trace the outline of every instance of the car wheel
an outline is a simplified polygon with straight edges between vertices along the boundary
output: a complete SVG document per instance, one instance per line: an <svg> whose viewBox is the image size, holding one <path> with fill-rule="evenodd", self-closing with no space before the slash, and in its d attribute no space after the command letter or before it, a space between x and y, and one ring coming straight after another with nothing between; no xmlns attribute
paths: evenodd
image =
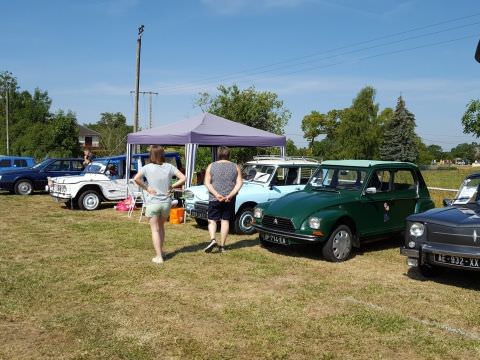
<svg viewBox="0 0 480 360"><path fill-rule="evenodd" d="M198 226L203 227L209 226L208 225L208 220L197 218L195 218L195 220Z"/></svg>
<svg viewBox="0 0 480 360"><path fill-rule="evenodd" d="M322 249L322 253L324 258L329 261L334 262L340 262L346 260L349 256L351 252L352 248L352 233L349 227L345 225L340 225L334 230L327 241L324 245Z"/></svg>
<svg viewBox="0 0 480 360"><path fill-rule="evenodd" d="M421 264L423 265L419 265L418 269L421 275L427 278L434 277L440 274L440 273L442 269L436 266L434 266L427 264Z"/></svg>
<svg viewBox="0 0 480 360"><path fill-rule="evenodd" d="M22 179L24 180L19 180L15 185L15 193L18 195L31 195L33 192L33 185L31 181L26 179Z"/></svg>
<svg viewBox="0 0 480 360"><path fill-rule="evenodd" d="M236 234L240 234L249 235L253 234L257 230L252 226L253 216L253 209L250 207L246 207L241 209L240 210L235 219L234 228Z"/></svg>
<svg viewBox="0 0 480 360"><path fill-rule="evenodd" d="M78 200L78 205L80 209L89 211L96 210L99 206L101 202L99 194L94 190L88 190L83 193L80 196Z"/></svg>

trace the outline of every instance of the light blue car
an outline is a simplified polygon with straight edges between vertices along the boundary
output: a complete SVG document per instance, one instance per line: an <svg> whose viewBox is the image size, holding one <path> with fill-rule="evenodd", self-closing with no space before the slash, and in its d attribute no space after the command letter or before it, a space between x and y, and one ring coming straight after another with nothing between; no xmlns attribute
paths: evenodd
<svg viewBox="0 0 480 360"><path fill-rule="evenodd" d="M236 198L235 216L234 223L234 232L238 234L253 234L255 231L251 224L253 217L253 208L259 203L275 200L289 193L303 189L319 164L316 160L301 158L285 158L269 156L267 157L255 157L254 160L246 163L242 170L244 183ZM198 225L205 226L208 224L207 218L208 212L208 189L203 185L189 187L185 192L185 208L188 215L196 220Z"/></svg>

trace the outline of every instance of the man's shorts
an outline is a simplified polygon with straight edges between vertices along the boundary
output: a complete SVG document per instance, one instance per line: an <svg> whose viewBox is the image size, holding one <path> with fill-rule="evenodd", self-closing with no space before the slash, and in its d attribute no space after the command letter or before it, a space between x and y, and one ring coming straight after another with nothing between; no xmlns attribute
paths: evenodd
<svg viewBox="0 0 480 360"><path fill-rule="evenodd" d="M208 219L217 221L220 220L230 220L234 218L235 212L235 198L232 198L230 202L210 201L208 207Z"/></svg>
<svg viewBox="0 0 480 360"><path fill-rule="evenodd" d="M157 203L147 204L145 214L145 216L150 217L157 216L161 216L165 218L169 216L171 204L170 202L164 202L160 203Z"/></svg>

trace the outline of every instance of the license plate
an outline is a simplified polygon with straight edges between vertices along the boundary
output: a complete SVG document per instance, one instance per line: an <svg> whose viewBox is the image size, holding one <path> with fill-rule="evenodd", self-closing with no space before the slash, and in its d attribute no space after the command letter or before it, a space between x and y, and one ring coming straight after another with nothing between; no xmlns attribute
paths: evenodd
<svg viewBox="0 0 480 360"><path fill-rule="evenodd" d="M439 254L434 254L434 258L435 262L452 265L461 267L472 268L480 268L480 260L479 258L475 258L455 256Z"/></svg>
<svg viewBox="0 0 480 360"><path fill-rule="evenodd" d="M283 236L265 233L263 235L263 239L266 241L270 242L284 245L288 245L288 241L287 238L283 237Z"/></svg>
<svg viewBox="0 0 480 360"><path fill-rule="evenodd" d="M205 211L200 211L193 209L192 209L190 213L191 217L203 219L207 219L207 212Z"/></svg>

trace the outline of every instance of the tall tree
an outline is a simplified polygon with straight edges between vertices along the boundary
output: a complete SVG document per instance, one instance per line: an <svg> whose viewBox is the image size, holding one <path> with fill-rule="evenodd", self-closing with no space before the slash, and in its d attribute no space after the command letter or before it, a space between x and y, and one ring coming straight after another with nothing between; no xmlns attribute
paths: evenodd
<svg viewBox="0 0 480 360"><path fill-rule="evenodd" d="M317 111L313 111L302 119L301 128L304 133L304 137L309 143L309 147L312 148L315 140L322 132L321 128L322 124L325 120L326 116Z"/></svg>
<svg viewBox="0 0 480 360"><path fill-rule="evenodd" d="M199 94L196 104L204 111L259 129L279 134L284 134L284 128L291 116L290 112L283 107L283 101L279 100L277 94L265 91L261 92L252 87L242 90L236 85L228 87L222 85L218 87L219 94L215 96L205 93ZM250 160L254 155L267 151L259 147L258 149L236 149L232 152L232 156L240 163Z"/></svg>
<svg viewBox="0 0 480 360"><path fill-rule="evenodd" d="M468 104L465 112L461 120L463 127L465 133L469 133L473 134L477 137L480 137L480 100L471 100Z"/></svg>
<svg viewBox="0 0 480 360"><path fill-rule="evenodd" d="M375 103L375 96L376 92L374 88L367 86L361 90L353 101L352 106L343 110L339 114L340 120L335 129L333 136L334 141L331 153L331 158L350 159L371 159L378 158L378 151L381 135L381 131L378 116L379 105Z"/></svg>
<svg viewBox="0 0 480 360"><path fill-rule="evenodd" d="M126 118L122 113L118 112L117 113L103 112L100 119L97 123L86 124L86 126L91 129L100 133L100 144L105 153L111 155L111 154L123 152L126 147L126 138L129 133L133 132L133 126L126 124Z"/></svg>
<svg viewBox="0 0 480 360"><path fill-rule="evenodd" d="M380 148L380 153L381 159L386 160L406 161L413 162L417 160L419 154L417 141L416 140L417 136L415 132L415 117L406 107L403 99L400 95L398 99L395 111L391 120L386 122L384 127L383 142Z"/></svg>

